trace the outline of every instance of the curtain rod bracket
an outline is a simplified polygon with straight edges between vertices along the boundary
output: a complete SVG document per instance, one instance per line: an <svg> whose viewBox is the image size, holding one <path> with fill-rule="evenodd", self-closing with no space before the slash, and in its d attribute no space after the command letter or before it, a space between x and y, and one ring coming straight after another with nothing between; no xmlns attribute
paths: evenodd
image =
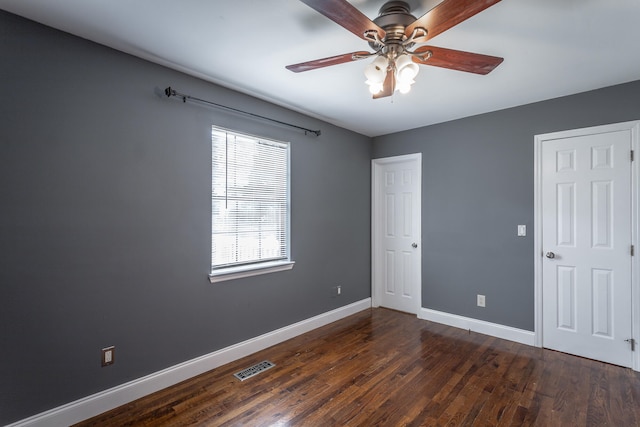
<svg viewBox="0 0 640 427"><path fill-rule="evenodd" d="M168 86L164 92L167 97L181 97L184 103L186 103L187 99L192 100L210 105L227 110L258 118L304 131L305 136L311 133L317 137L321 135L321 131L309 129L288 123L273 119L237 109L201 99L188 95L180 93Z"/></svg>

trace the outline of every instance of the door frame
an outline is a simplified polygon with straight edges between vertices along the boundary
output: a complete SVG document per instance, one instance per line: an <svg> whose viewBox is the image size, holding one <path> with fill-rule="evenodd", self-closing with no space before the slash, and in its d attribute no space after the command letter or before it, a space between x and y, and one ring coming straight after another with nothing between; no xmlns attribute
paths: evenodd
<svg viewBox="0 0 640 427"><path fill-rule="evenodd" d="M422 235L421 231L422 215L421 195L422 189L422 152L404 155L373 159L372 164L371 187L372 191L371 200L371 243L371 285L372 307L379 307L381 300L381 289L379 285L381 279L376 273L375 267L380 260L376 260L376 254L381 245L380 238L376 232L380 223L384 218L384 214L380 210L384 208L379 197L380 189L377 185L378 181L377 178L381 171L383 165L394 163L415 162L417 165L417 185L416 204L419 212L416 232L418 237L416 238L418 245L416 249L416 256L419 261L418 266L418 274L417 283L414 283L413 293L416 300L414 304L415 315L418 316L422 305Z"/></svg>
<svg viewBox="0 0 640 427"><path fill-rule="evenodd" d="M640 184L639 173L640 152L638 151L640 134L640 120L625 122L535 135L534 140L534 278L534 345L541 348L543 344L543 315L542 274L543 268L542 213L542 146L545 141L601 133L629 130L632 136L631 147L635 154L635 158L631 165L631 241L633 246L637 248L636 253L631 262L632 300L632 335L637 345L636 350L632 356L632 367L634 371L640 371L640 283L639 279L640 265L640 256L638 240L640 230L639 217Z"/></svg>

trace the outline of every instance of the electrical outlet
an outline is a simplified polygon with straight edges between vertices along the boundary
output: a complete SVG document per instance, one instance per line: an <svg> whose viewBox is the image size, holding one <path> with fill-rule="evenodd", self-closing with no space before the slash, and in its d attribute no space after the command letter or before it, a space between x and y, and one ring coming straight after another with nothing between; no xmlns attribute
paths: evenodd
<svg viewBox="0 0 640 427"><path fill-rule="evenodd" d="M341 295L341 287L339 284L336 288L336 292L338 296Z"/></svg>
<svg viewBox="0 0 640 427"><path fill-rule="evenodd" d="M101 351L101 366L105 367L113 364L115 360L114 358L115 356L115 347L113 346L108 346L110 347L103 348Z"/></svg>
<svg viewBox="0 0 640 427"><path fill-rule="evenodd" d="M337 297L341 295L341 285L338 285L331 288L331 296L333 297Z"/></svg>
<svg viewBox="0 0 640 427"><path fill-rule="evenodd" d="M485 295L482 295L478 294L477 297L477 306L481 307L485 307Z"/></svg>

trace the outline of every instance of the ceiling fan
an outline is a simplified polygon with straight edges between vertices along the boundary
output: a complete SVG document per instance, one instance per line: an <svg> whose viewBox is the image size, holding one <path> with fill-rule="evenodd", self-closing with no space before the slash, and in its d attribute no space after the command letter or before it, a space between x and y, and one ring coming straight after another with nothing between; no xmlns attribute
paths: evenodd
<svg viewBox="0 0 640 427"><path fill-rule="evenodd" d="M421 44L502 0L445 0L418 18L411 15L409 3L402 1L388 1L380 9L379 16L372 21L357 9L345 0L300 0L304 3L366 41L374 52L360 51L305 62L286 66L287 69L297 73L372 57L377 58L365 68L366 81L374 99L390 96L397 90L403 93L408 92L419 69L418 64L428 65L485 75L502 63L503 58L425 45L413 49L415 45Z"/></svg>

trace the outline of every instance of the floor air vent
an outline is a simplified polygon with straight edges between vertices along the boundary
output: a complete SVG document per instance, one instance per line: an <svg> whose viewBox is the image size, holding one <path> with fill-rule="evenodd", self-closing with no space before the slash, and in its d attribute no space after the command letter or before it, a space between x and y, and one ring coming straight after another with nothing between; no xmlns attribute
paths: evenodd
<svg viewBox="0 0 640 427"><path fill-rule="evenodd" d="M269 361L263 361L259 363L234 374L235 377L242 381L243 381L275 366L276 365Z"/></svg>

